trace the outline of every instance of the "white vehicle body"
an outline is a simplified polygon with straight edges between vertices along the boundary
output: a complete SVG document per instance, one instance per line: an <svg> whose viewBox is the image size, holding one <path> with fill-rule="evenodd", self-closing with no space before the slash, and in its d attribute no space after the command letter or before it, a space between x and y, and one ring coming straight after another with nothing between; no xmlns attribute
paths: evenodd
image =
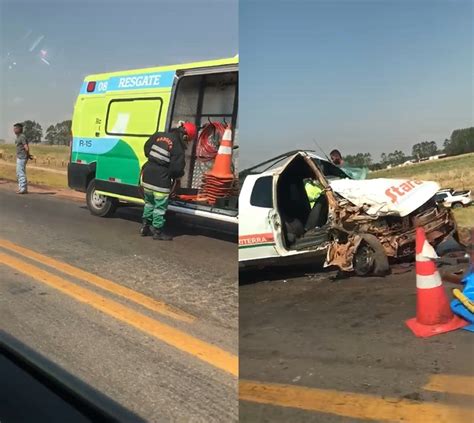
<svg viewBox="0 0 474 423"><path fill-rule="evenodd" d="M408 243L414 244L414 218L424 225L428 221L433 240L440 241L456 229L448 210L441 211L435 206L427 206L439 189L438 183L426 181L393 179L353 180L327 160L311 152L300 151L285 159L284 163L262 171L250 172L244 171L239 200L239 262L242 267L267 265L309 260L317 256L326 256L326 265L334 264L345 270L352 271L352 259L364 233L374 234L380 241L388 257L399 257L408 254ZM306 166L300 180L303 185L303 176L319 179L321 184L326 187L326 194L329 204L327 223L311 231L311 237L306 233L290 246L288 230L288 214L282 197L286 198L286 203L297 202L302 198L291 199L287 191L300 190L297 173ZM280 186L291 178L294 185ZM338 254L345 254L348 258L341 259ZM299 213L299 208L293 208L293 213ZM338 239L342 231L344 240ZM306 207L301 200L301 208ZM355 226L355 230L347 230Z"/></svg>
<svg viewBox="0 0 474 423"><path fill-rule="evenodd" d="M461 191L456 191L452 189L443 189L436 194L436 201L443 204L444 207L453 208L460 207L464 207L469 206L473 202L471 194L471 191L467 190Z"/></svg>

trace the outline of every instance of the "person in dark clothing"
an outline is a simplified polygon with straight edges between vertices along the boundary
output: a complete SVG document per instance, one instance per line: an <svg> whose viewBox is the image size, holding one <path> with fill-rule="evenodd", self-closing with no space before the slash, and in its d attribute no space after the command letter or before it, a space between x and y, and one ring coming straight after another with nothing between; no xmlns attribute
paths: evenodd
<svg viewBox="0 0 474 423"><path fill-rule="evenodd" d="M330 158L334 165L341 167L344 163L342 156L339 150L335 149L330 152Z"/></svg>
<svg viewBox="0 0 474 423"><path fill-rule="evenodd" d="M197 134L197 127L191 122L180 122L179 126L167 132L157 132L149 138L144 147L144 153L148 160L143 167L142 172L141 185L144 191L144 199L145 203L140 231L141 236L153 235L154 240L173 240L171 236L164 230L166 213L173 184L184 175L185 165L185 151L188 142L192 142Z"/></svg>

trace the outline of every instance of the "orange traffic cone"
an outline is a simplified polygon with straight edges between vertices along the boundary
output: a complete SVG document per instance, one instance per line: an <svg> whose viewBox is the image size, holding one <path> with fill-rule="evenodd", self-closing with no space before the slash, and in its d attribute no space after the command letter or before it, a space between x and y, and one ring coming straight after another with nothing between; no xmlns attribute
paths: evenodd
<svg viewBox="0 0 474 423"><path fill-rule="evenodd" d="M211 176L221 179L233 179L234 177L232 170L232 132L230 128L227 128L225 131L216 156L212 170L206 175Z"/></svg>
<svg viewBox="0 0 474 423"><path fill-rule="evenodd" d="M212 170L203 175L201 189L198 196L198 201L204 201L210 204L215 204L218 199L222 199L229 198L233 193L233 188L235 184L234 177L232 170L232 131L228 127L225 131L216 156Z"/></svg>
<svg viewBox="0 0 474 423"><path fill-rule="evenodd" d="M468 324L465 321L452 313L446 293L442 285L442 281L437 269L434 259L438 257L434 249L426 240L425 231L421 226L416 229L416 270L417 304L416 317L406 321L407 326L411 329L414 334L419 337L427 337L458 329Z"/></svg>

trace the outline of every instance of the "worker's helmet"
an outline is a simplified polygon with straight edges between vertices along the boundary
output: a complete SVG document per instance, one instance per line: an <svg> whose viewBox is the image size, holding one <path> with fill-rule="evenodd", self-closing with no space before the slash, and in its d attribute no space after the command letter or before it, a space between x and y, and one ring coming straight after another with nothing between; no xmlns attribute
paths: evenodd
<svg viewBox="0 0 474 423"><path fill-rule="evenodd" d="M183 129L184 127L185 132L188 137L188 141L190 142L194 141L197 135L197 129L196 125L190 122L183 122L182 125Z"/></svg>

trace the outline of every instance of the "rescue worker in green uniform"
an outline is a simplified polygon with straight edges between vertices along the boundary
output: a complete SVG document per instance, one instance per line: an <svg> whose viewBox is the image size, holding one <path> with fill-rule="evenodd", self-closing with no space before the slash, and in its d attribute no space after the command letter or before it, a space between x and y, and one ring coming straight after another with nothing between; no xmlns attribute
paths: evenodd
<svg viewBox="0 0 474 423"><path fill-rule="evenodd" d="M305 180L305 190L307 195L311 210L305 225L305 231L308 231L317 227L321 227L325 222L321 222L324 213L327 209L327 202L323 189L319 185L316 180L309 178Z"/></svg>
<svg viewBox="0 0 474 423"><path fill-rule="evenodd" d="M148 160L143 167L141 182L143 188L145 205L142 217L142 225L139 232L143 236L153 235L154 240L173 240L172 236L164 229L166 221L165 217L173 185L184 175L185 165L185 151L187 144L195 139L197 134L197 127L192 122L180 122L179 126L167 132L157 132L149 138L144 147L144 153Z"/></svg>

